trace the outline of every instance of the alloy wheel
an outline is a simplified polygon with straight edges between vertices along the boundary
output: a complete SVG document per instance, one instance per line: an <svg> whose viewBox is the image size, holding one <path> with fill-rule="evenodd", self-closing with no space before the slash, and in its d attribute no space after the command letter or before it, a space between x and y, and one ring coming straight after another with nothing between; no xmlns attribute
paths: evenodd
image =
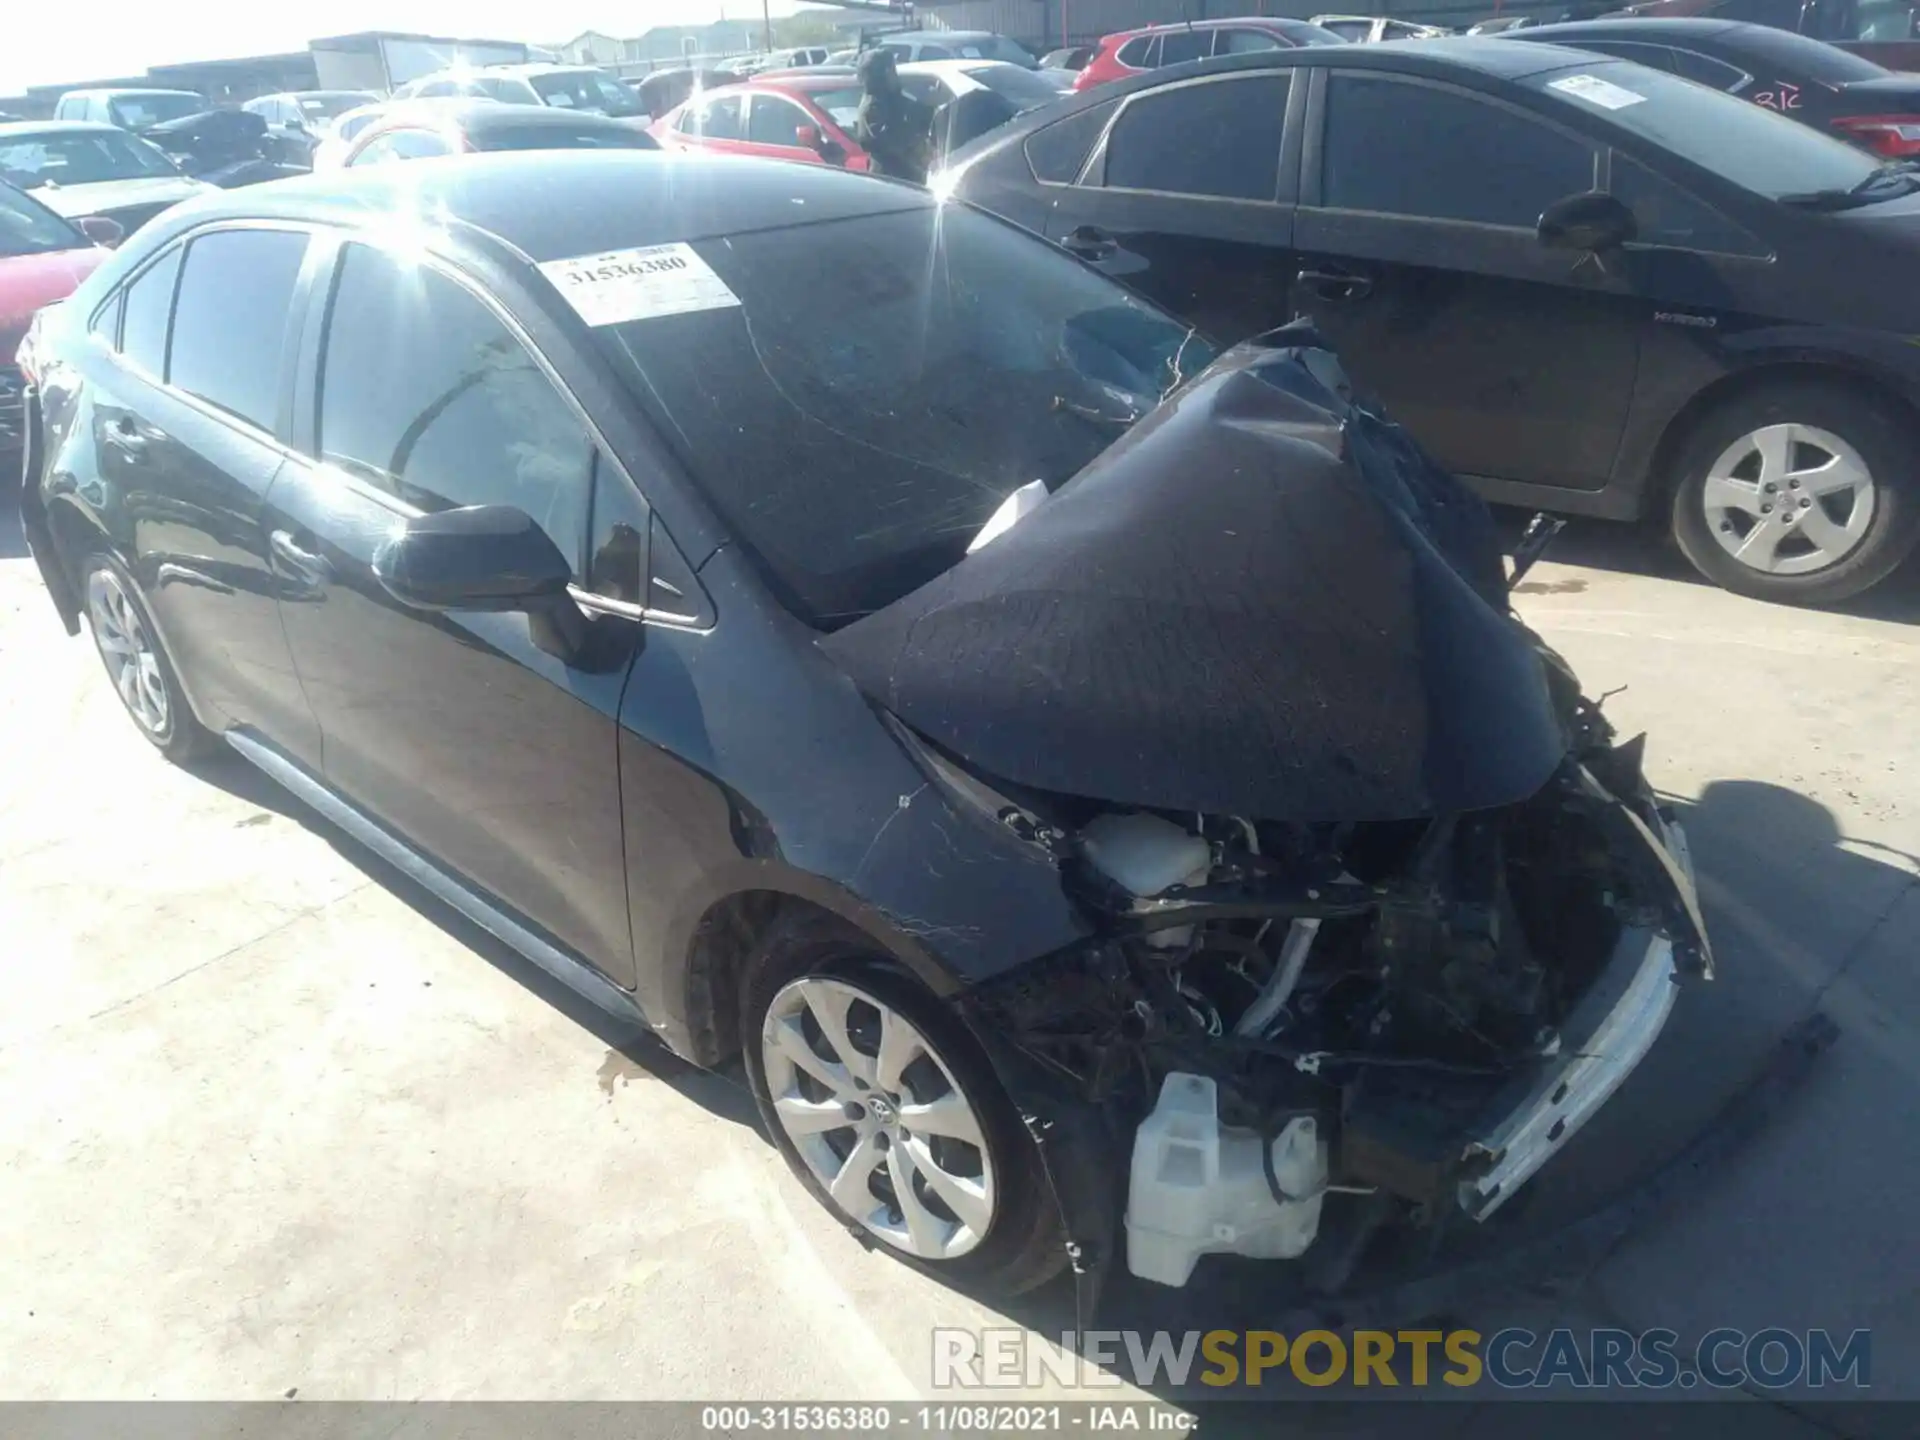
<svg viewBox="0 0 1920 1440"><path fill-rule="evenodd" d="M1710 466L1701 495L1709 531L1721 548L1743 565L1767 575L1807 575L1836 564L1862 544L1874 517L1876 492L1871 471L1858 452L1841 437L1813 426L1783 422L1758 428L1730 444Z"/></svg>
<svg viewBox="0 0 1920 1440"><path fill-rule="evenodd" d="M113 683L130 715L152 739L164 741L170 731L171 707L157 652L142 617L117 574L102 566L91 571L87 585L87 604L91 632Z"/></svg>
<svg viewBox="0 0 1920 1440"><path fill-rule="evenodd" d="M793 1148L840 1210L889 1245L924 1260L953 1260L976 1248L992 1227L998 1199L993 1166L980 1114L938 1052L914 1024L890 1005L848 981L808 975L781 988L766 1012L762 1035L763 1066L774 1113Z"/></svg>

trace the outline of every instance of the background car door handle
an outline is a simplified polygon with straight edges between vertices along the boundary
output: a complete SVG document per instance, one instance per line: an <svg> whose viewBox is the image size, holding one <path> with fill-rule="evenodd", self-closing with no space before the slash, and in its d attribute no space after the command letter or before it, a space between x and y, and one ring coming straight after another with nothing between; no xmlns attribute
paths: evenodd
<svg viewBox="0 0 1920 1440"><path fill-rule="evenodd" d="M1118 250L1118 242L1111 234L1094 226L1082 225L1069 232L1060 242L1063 248L1089 261L1097 261L1111 256Z"/></svg>
<svg viewBox="0 0 1920 1440"><path fill-rule="evenodd" d="M277 530L270 533L269 542L273 554L300 580L313 587L323 586L332 580L332 569L324 557L299 546L289 531Z"/></svg>
<svg viewBox="0 0 1920 1440"><path fill-rule="evenodd" d="M1322 299L1337 302L1357 300L1371 294L1372 281L1366 277L1347 273L1312 270L1301 270L1296 278L1302 285L1312 290Z"/></svg>

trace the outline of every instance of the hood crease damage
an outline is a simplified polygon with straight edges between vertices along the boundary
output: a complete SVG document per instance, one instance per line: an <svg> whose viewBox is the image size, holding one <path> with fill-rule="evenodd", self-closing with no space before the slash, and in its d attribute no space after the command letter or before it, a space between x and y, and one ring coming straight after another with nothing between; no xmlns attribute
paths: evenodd
<svg viewBox="0 0 1920 1440"><path fill-rule="evenodd" d="M976 1032L1033 1078L1023 1106L1131 1139L1124 1217L1129 1268L1144 1278L1180 1286L1207 1252L1293 1260L1315 1246L1325 1218L1344 1234L1314 1259L1336 1285L1379 1231L1485 1219L1609 1098L1658 1037L1680 979L1712 974L1684 841L1641 775L1642 740L1621 743L1561 660L1511 614L1500 547L1487 509L1392 425L1355 402L1338 364L1310 330L1297 326L1228 351L1049 497L1024 496L957 565L895 603L822 638L821 647L877 706L949 801L1050 856L1088 922L1089 938L980 984L965 999ZM1058 1142L1046 1149L1077 1268L1118 1228L1120 1187L1058 1174Z"/></svg>

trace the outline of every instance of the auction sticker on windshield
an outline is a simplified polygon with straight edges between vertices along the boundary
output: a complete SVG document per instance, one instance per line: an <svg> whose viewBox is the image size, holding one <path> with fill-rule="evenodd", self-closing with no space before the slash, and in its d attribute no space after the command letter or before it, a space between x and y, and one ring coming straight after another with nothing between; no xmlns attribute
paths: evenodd
<svg viewBox="0 0 1920 1440"><path fill-rule="evenodd" d="M739 299L709 265L686 243L673 243L545 262L538 267L588 325L598 327L675 314L739 306Z"/></svg>
<svg viewBox="0 0 1920 1440"><path fill-rule="evenodd" d="M1580 74L1549 82L1548 88L1563 92L1608 110L1619 110L1645 101L1647 97L1592 75Z"/></svg>

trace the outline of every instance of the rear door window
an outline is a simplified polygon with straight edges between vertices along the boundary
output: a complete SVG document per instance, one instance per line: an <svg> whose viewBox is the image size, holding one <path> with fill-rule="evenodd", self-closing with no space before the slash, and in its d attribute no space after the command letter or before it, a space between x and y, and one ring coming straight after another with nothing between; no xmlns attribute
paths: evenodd
<svg viewBox="0 0 1920 1440"><path fill-rule="evenodd" d="M1214 53L1219 55L1262 52L1283 48L1282 42L1268 31L1248 28L1229 27L1218 31Z"/></svg>
<svg viewBox="0 0 1920 1440"><path fill-rule="evenodd" d="M1035 131L1025 141L1025 152L1035 180L1051 184L1071 184L1077 177L1093 147L1118 106L1117 100L1086 109Z"/></svg>
<svg viewBox="0 0 1920 1440"><path fill-rule="evenodd" d="M1327 208L1531 229L1552 201L1594 189L1597 154L1594 148L1539 121L1484 100L1440 87L1352 74L1334 74L1327 87L1322 152L1323 202Z"/></svg>
<svg viewBox="0 0 1920 1440"><path fill-rule="evenodd" d="M1159 65L1163 67L1205 58L1211 54L1213 35L1210 30L1179 30L1164 33L1161 37Z"/></svg>
<svg viewBox="0 0 1920 1440"><path fill-rule="evenodd" d="M526 348L493 312L460 284L429 268L407 265L365 245L351 244L344 251L330 314L321 371L319 447L322 459L419 509L430 511L468 505L505 504L531 515L578 567L583 546L594 450L585 428Z"/></svg>
<svg viewBox="0 0 1920 1440"><path fill-rule="evenodd" d="M695 112L693 132L710 139L739 140L742 134L742 97L736 95L717 98L707 102Z"/></svg>
<svg viewBox="0 0 1920 1440"><path fill-rule="evenodd" d="M188 243L176 299L167 373L168 383L269 432L275 430L289 315L309 237L301 232L243 229L204 234Z"/></svg>
<svg viewBox="0 0 1920 1440"><path fill-rule="evenodd" d="M1105 183L1108 187L1221 198L1270 201L1275 199L1290 80L1286 73L1267 73L1181 85L1133 98L1117 117L1107 143Z"/></svg>
<svg viewBox="0 0 1920 1440"><path fill-rule="evenodd" d="M796 103L779 96L762 93L754 96L748 114L747 139L754 143L790 148L799 148L801 143L797 133L800 126L813 123L810 118Z"/></svg>
<svg viewBox="0 0 1920 1440"><path fill-rule="evenodd" d="M121 327L120 349L123 356L156 380L164 378L169 324L182 253L181 247L175 246L150 265L127 287Z"/></svg>
<svg viewBox="0 0 1920 1440"><path fill-rule="evenodd" d="M1157 34L1137 36L1123 44L1116 53L1116 60L1125 65L1140 69L1154 68L1156 62L1153 57L1160 38Z"/></svg>

